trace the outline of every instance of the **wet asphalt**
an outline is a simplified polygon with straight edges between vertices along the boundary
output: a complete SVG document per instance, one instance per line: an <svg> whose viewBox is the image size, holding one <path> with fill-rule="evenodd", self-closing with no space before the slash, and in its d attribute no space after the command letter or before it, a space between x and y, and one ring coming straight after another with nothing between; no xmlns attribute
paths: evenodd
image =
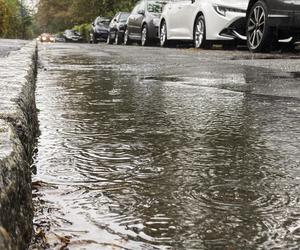
<svg viewBox="0 0 300 250"><path fill-rule="evenodd" d="M56 43L58 44L39 44L39 67L36 98L38 108L41 134L38 140L38 151L35 162L37 173L34 177L35 186L34 193L36 208L35 225L39 235L46 234L47 243L37 237L36 244L51 249L66 247L70 249L254 249L297 249L300 243L299 154L300 128L300 53L252 54L244 50L196 50L192 48L170 48Z"/></svg>
<svg viewBox="0 0 300 250"><path fill-rule="evenodd" d="M4 39L0 39L0 58L2 57L6 57L11 51L15 51L18 50L28 42L29 41L20 40Z"/></svg>

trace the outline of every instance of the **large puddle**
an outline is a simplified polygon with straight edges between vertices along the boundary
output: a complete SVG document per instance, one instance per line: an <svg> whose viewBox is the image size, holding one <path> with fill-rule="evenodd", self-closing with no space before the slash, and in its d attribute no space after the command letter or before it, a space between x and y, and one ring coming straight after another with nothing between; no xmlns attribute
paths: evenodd
<svg viewBox="0 0 300 250"><path fill-rule="evenodd" d="M37 86L37 105L40 111L39 116L41 134L38 140L38 152L36 158L37 175L33 178L40 184L35 198L42 202L35 220L36 225L44 225L50 250L68 245L69 249L252 249L297 249L300 243L300 201L299 197L300 169L300 153L299 149L300 133L300 104L297 92L283 88L280 93L294 93L293 99L277 93L272 96L257 91L259 87L255 86L257 72L243 69L238 73L223 74L219 78L204 71L197 77L178 77L150 64L132 65L121 58L113 58L107 54L92 56L79 52L63 51L59 49L50 51L41 51L41 64ZM277 76L268 78L260 75L271 81L283 81Z"/></svg>

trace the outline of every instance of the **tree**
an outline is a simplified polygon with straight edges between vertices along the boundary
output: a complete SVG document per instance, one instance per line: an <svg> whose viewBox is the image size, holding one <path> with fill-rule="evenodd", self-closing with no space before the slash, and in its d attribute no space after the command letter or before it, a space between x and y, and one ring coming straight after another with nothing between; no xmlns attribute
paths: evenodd
<svg viewBox="0 0 300 250"><path fill-rule="evenodd" d="M73 27L75 25L86 23L90 23L98 16L104 16L111 17L118 11L130 11L136 1L137 0L50 0L40 0L38 6L37 20L38 26L42 32L48 31L51 32L55 32L62 31L67 28Z"/></svg>
<svg viewBox="0 0 300 250"><path fill-rule="evenodd" d="M43 32L49 31L50 32L54 32L65 29L66 28L72 25L71 19L69 13L69 8L72 2L71 0L54 0L50 1L46 0L40 0L38 5L37 20L39 29Z"/></svg>
<svg viewBox="0 0 300 250"><path fill-rule="evenodd" d="M9 9L6 2L4 0L0 0L0 37L4 36L6 33L8 29L9 25L9 18L10 16Z"/></svg>
<svg viewBox="0 0 300 250"><path fill-rule="evenodd" d="M32 15L29 9L23 4L17 0L0 0L0 37L15 38L21 38L25 39L30 37L30 27L32 24Z"/></svg>

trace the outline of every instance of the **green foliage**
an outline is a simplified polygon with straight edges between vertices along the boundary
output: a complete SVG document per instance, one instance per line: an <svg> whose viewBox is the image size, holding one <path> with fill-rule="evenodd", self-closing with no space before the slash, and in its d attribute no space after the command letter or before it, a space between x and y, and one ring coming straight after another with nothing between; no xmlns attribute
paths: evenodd
<svg viewBox="0 0 300 250"><path fill-rule="evenodd" d="M85 42L89 42L90 38L90 36L91 24L89 23L85 23L87 24L78 25L74 26L73 29L74 30L75 30L81 33L81 35L82 35Z"/></svg>
<svg viewBox="0 0 300 250"><path fill-rule="evenodd" d="M31 30L32 20L32 15L30 11L27 7L17 0L0 0L0 37L15 38L29 38L32 34Z"/></svg>
<svg viewBox="0 0 300 250"><path fill-rule="evenodd" d="M50 0L40 0L38 5L37 22L41 32L59 32L71 27L83 24L86 29L86 23L90 23L98 16L113 17L117 11L131 11L132 8L136 1L137 0ZM86 30L84 28L84 33Z"/></svg>
<svg viewBox="0 0 300 250"><path fill-rule="evenodd" d="M9 10L7 4L4 0L0 0L0 37L5 35L7 31L9 24Z"/></svg>

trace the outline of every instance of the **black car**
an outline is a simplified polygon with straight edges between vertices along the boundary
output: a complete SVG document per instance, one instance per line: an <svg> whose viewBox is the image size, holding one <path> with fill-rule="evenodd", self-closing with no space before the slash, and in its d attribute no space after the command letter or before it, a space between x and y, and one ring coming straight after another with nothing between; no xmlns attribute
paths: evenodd
<svg viewBox="0 0 300 250"><path fill-rule="evenodd" d="M289 1L285 0L250 0L247 12L247 44L250 51L255 52L260 52L269 50L278 43L279 40L288 40L291 47L294 46L295 39L299 38L300 30L300 0L293 0Z"/></svg>
<svg viewBox="0 0 300 250"><path fill-rule="evenodd" d="M120 13L117 13L110 23L109 28L109 32L108 36L107 41L108 44L112 44L114 42L115 44L119 44L123 42L124 38L124 34L127 20L130 14L131 13L122 12L118 12Z"/></svg>
<svg viewBox="0 0 300 250"><path fill-rule="evenodd" d="M92 22L92 27L90 31L90 42L95 43L97 43L101 41L107 41L107 39L109 31L109 26L110 20L107 18L101 17L97 17L93 23Z"/></svg>
<svg viewBox="0 0 300 250"><path fill-rule="evenodd" d="M83 38L80 33L74 30L65 30L63 34L63 36L66 42L82 42L83 40Z"/></svg>
<svg viewBox="0 0 300 250"><path fill-rule="evenodd" d="M133 41L140 42L142 46L148 45L154 42L159 42L159 35L158 33L161 13L166 2L155 0L140 0L136 5L128 18L125 32L124 37L124 44L129 45Z"/></svg>

